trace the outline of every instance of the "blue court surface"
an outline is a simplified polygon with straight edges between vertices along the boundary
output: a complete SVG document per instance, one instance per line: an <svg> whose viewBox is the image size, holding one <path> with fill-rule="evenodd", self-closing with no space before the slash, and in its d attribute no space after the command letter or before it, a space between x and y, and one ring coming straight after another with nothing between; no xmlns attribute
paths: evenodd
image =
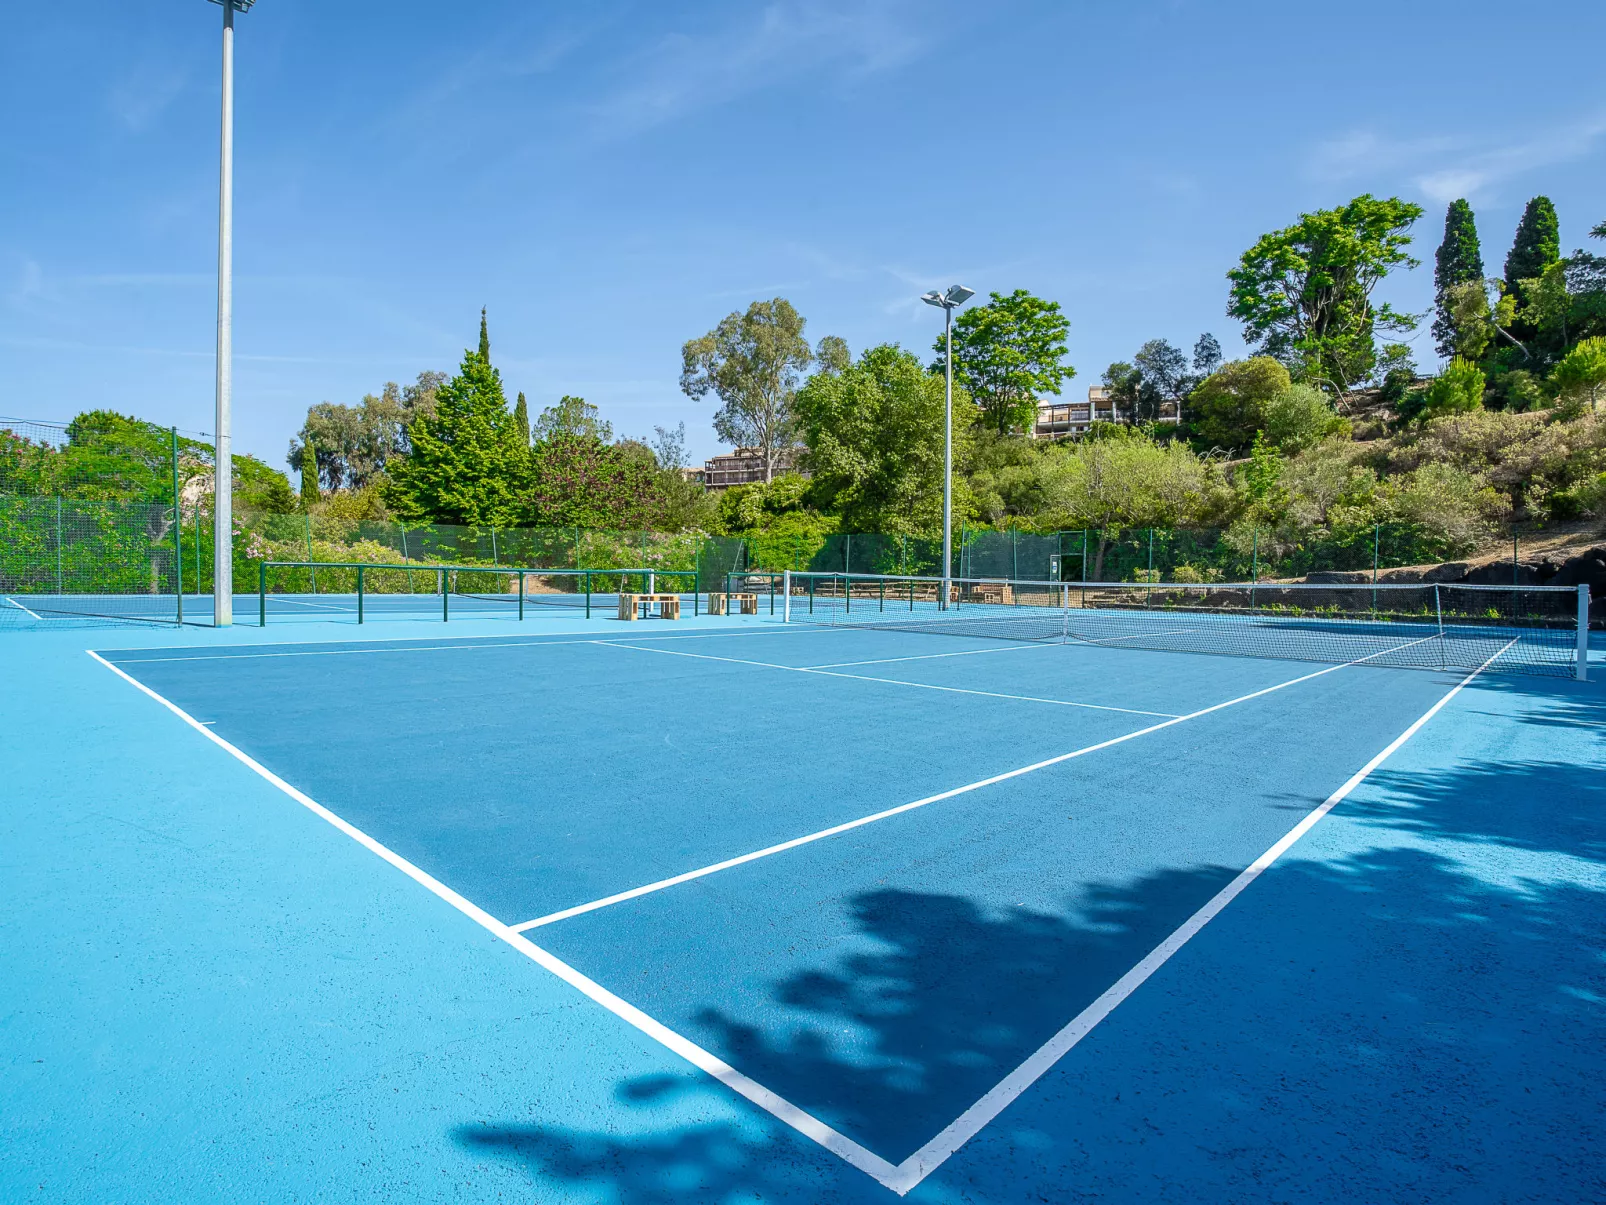
<svg viewBox="0 0 1606 1205"><path fill-rule="evenodd" d="M1 634L0 1011L8 1083L0 1105L0 1198L6 1201L353 1200L592 1202L1561 1201L1606 1200L1606 667L1597 649L1592 682L839 628L745 616L622 623L607 615L473 613L450 625L391 615L359 629L347 613L279 619L260 629L49 625Z"/></svg>

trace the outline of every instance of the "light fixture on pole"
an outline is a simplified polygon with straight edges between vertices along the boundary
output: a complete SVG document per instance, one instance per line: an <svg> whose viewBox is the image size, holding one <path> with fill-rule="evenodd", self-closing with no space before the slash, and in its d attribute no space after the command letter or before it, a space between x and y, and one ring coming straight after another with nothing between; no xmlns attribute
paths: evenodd
<svg viewBox="0 0 1606 1205"><path fill-rule="evenodd" d="M220 157L220 187L214 478L214 625L232 625L232 337L232 243L233 67L234 12L250 10L255 0L211 0L223 7L221 134Z"/></svg>
<svg viewBox="0 0 1606 1205"><path fill-rule="evenodd" d="M951 539L952 467L952 399L953 377L952 352L952 312L973 296L975 291L961 285L954 285L942 293L934 291L922 295L921 300L944 310L946 346L945 361L946 373L942 542L942 570L939 609L947 609L950 600L952 569Z"/></svg>

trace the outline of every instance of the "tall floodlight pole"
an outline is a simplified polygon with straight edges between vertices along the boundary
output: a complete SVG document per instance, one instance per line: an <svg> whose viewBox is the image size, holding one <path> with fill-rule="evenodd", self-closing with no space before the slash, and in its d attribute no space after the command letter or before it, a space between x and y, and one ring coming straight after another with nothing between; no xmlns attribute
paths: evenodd
<svg viewBox="0 0 1606 1205"><path fill-rule="evenodd" d="M215 416L214 529L214 625L232 625L232 320L232 200L234 12L248 10L255 0L212 0L223 7L219 230Z"/></svg>
<svg viewBox="0 0 1606 1205"><path fill-rule="evenodd" d="M920 298L928 304L942 308L945 314L946 367L942 538L942 567L939 609L947 609L950 600L952 571L951 533L952 503L952 402L953 380L952 343L952 312L974 295L974 291L961 285L954 285L944 293L930 292Z"/></svg>

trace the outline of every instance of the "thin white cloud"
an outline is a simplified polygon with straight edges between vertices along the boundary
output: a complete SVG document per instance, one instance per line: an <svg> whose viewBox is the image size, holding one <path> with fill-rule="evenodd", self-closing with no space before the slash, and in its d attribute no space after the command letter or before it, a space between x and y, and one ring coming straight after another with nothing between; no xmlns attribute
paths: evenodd
<svg viewBox="0 0 1606 1205"><path fill-rule="evenodd" d="M1585 157L1595 151L1606 134L1606 113L1596 113L1577 121L1552 127L1534 137L1493 146L1464 137L1434 136L1395 138L1368 130L1354 130L1318 145L1307 160L1307 172L1313 179L1338 182L1380 176L1405 176L1422 195L1438 203L1462 197L1475 198L1505 181L1538 168Z"/></svg>
<svg viewBox="0 0 1606 1205"><path fill-rule="evenodd" d="M619 138L639 133L698 110L721 105L796 76L834 70L839 78L854 80L903 66L924 52L929 21L902 0L850 3L787 0L770 4L757 12L744 11L739 21L707 33L675 33L664 37L618 64L619 86L610 94L586 106L594 135Z"/></svg>
<svg viewBox="0 0 1606 1205"><path fill-rule="evenodd" d="M184 71L152 63L138 64L111 87L107 97L107 104L114 117L131 132L140 133L151 127L183 90L187 81Z"/></svg>

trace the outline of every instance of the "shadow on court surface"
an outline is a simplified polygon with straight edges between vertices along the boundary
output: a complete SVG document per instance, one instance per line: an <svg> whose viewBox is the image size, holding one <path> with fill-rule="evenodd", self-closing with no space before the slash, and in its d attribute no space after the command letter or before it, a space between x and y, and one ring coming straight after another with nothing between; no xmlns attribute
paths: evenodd
<svg viewBox="0 0 1606 1205"><path fill-rule="evenodd" d="M1606 798L1598 770L1547 763L1484 763L1455 776L1394 776L1385 786L1395 805L1344 806L1368 826L1350 834L1361 847L1385 823L1394 844L1279 865L1043 1079L911 1195L910 1200L1206 1200L1600 1199L1606 1188L1601 1072L1606 1070L1606 879L1601 876ZM888 1116L940 1089L951 1068L985 1066L994 1081L1011 1069L997 1060L1021 1028L1068 1021L1066 985L1099 991L1127 968L1110 962L1155 915L1174 914L1176 892L1201 899L1232 872L1208 867L1163 873L1124 887L1106 885L1058 916L1021 910L988 915L965 897L878 891L855 900L858 924L883 950L776 982L773 997L811 1015L812 1026L780 1038L704 1015L714 1048L771 1088L808 1080L843 1107ZM463 1147L523 1165L538 1178L632 1205L734 1200L892 1200L888 1190L759 1114L769 1134L736 1123L660 1129L644 1139L530 1124L465 1123L452 1134ZM931 968L965 962L976 980L1021 984L1008 1009L986 1017L931 989ZM1509 873L1434 851L1425 836L1571 856L1533 860L1538 874ZM615 1089L621 1104L649 1111L685 1094L723 1091L689 1074L628 1080ZM842 1057L834 1035L852 1027L873 1030L874 1057Z"/></svg>

